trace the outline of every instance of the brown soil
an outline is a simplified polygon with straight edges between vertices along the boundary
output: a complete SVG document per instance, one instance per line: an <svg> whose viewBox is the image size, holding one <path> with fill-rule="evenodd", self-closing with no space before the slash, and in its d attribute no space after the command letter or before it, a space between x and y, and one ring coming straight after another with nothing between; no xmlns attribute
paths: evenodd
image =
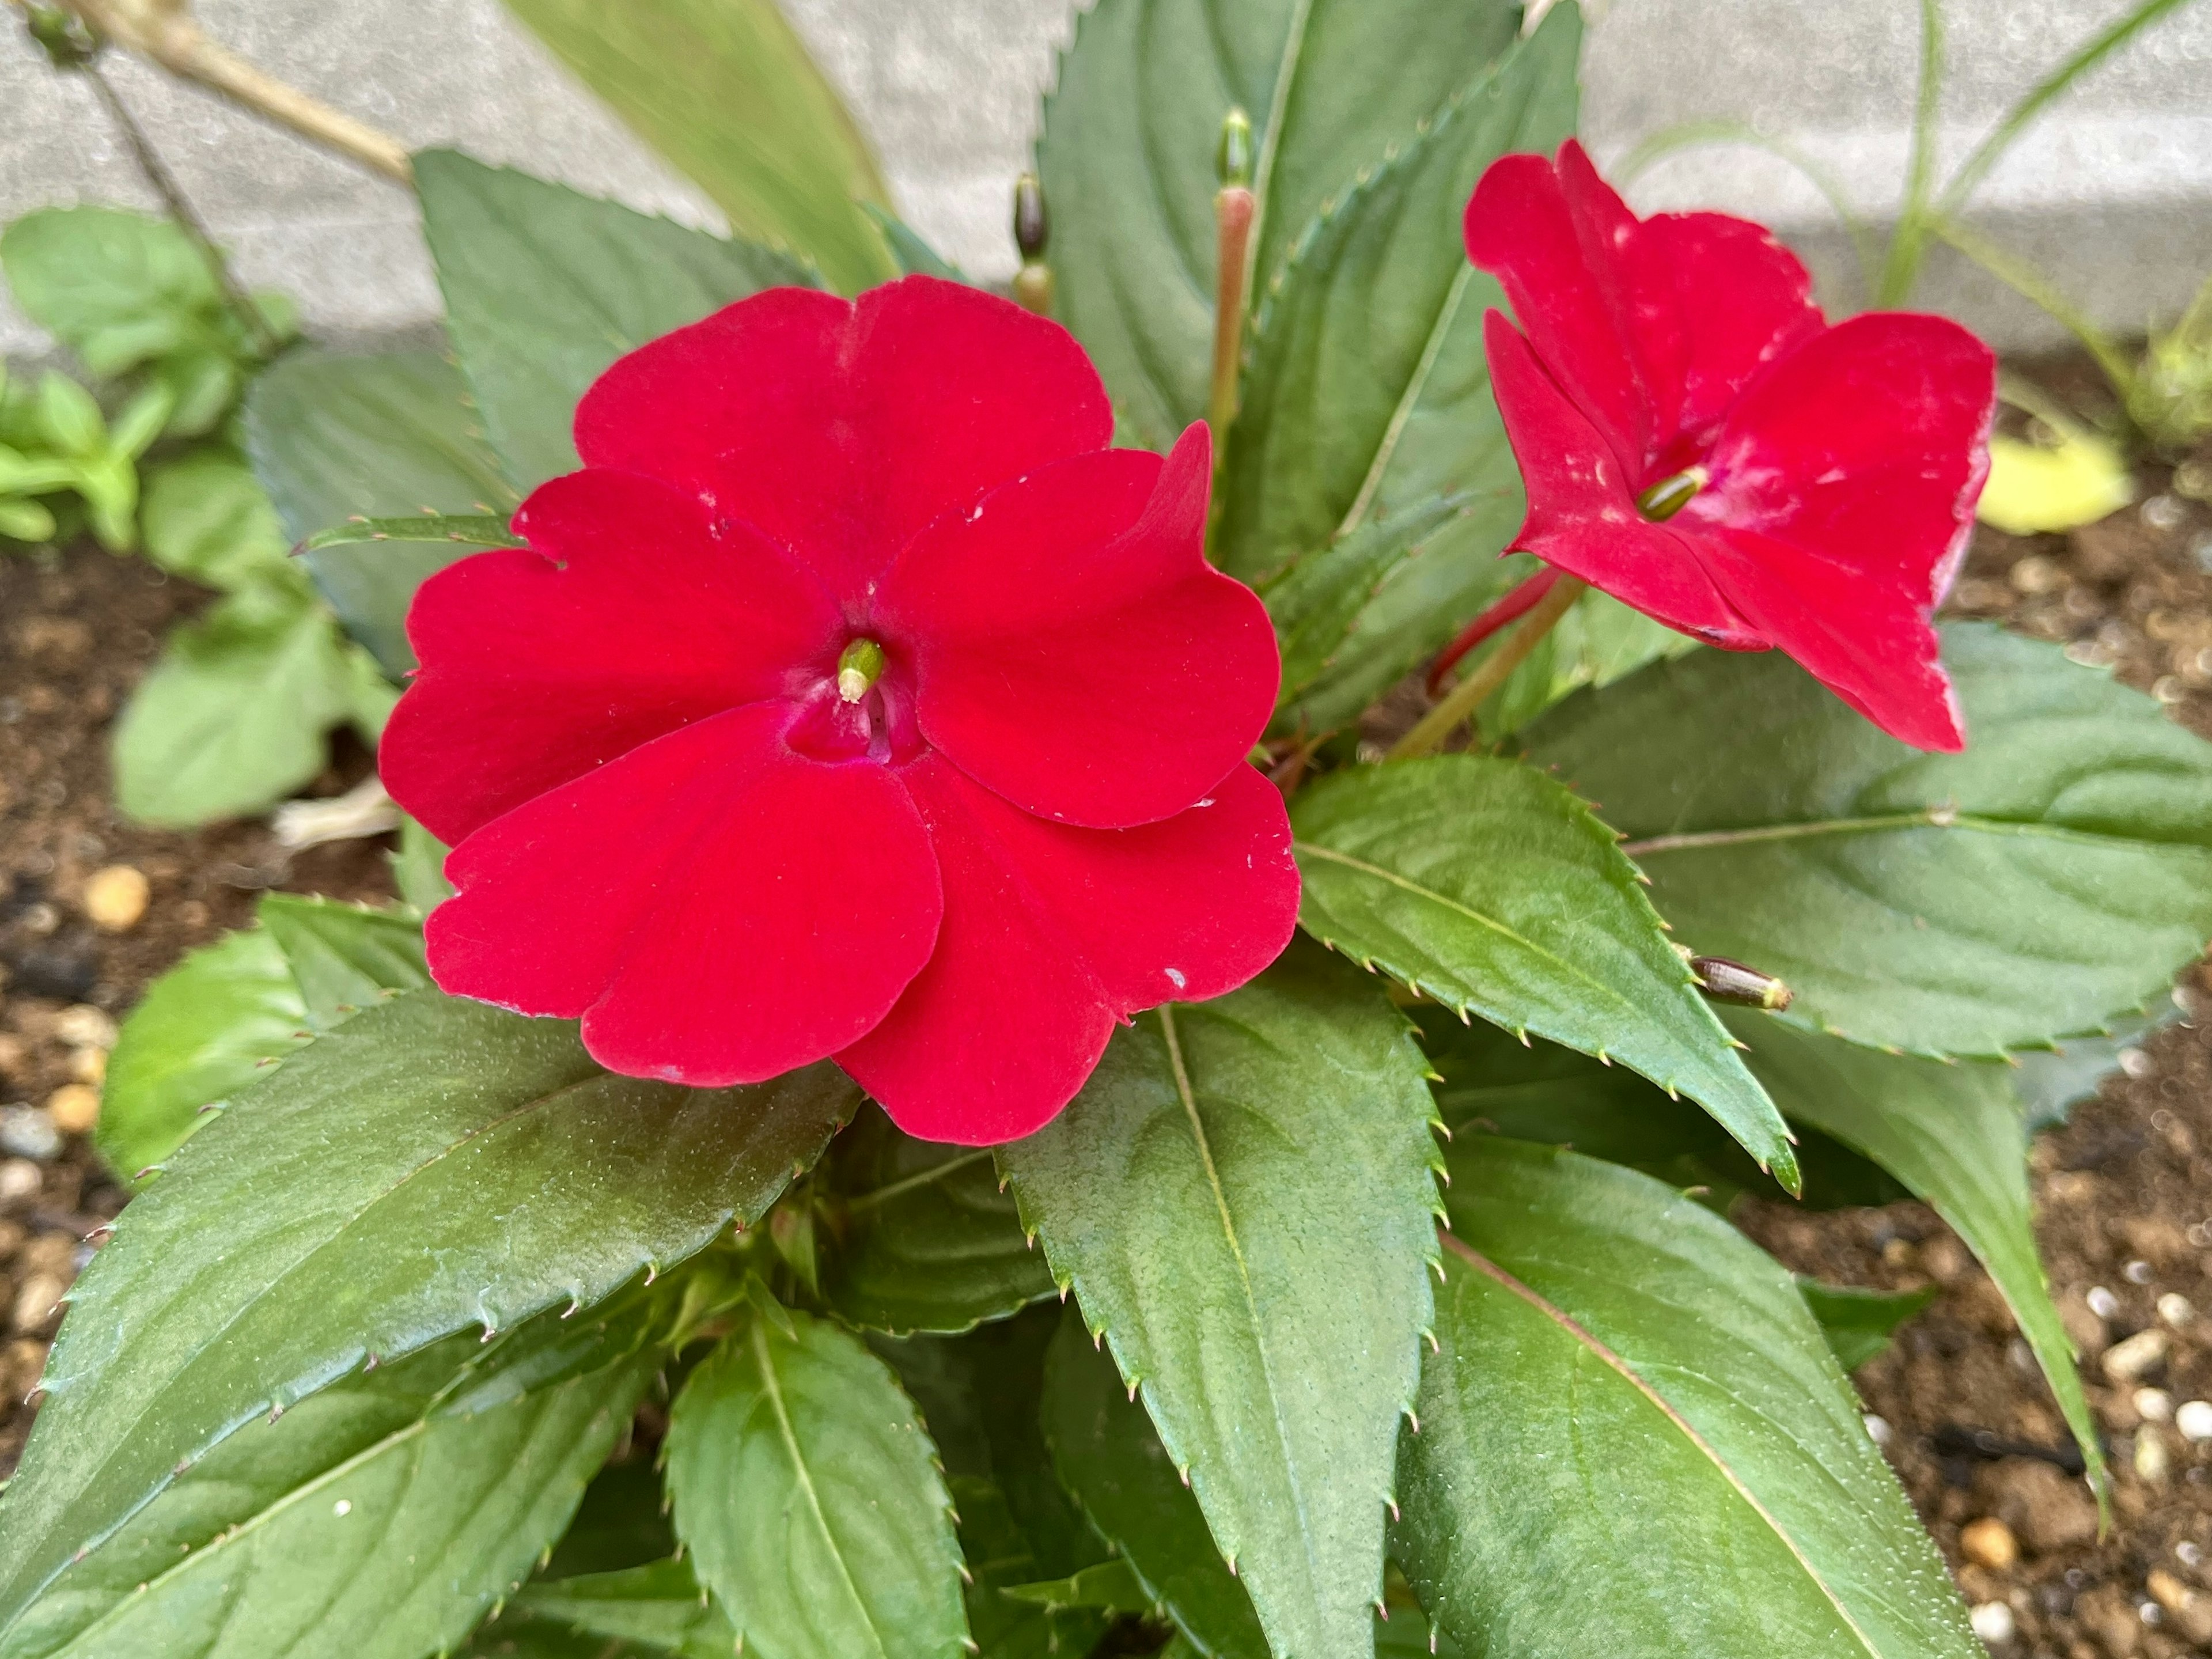
<svg viewBox="0 0 2212 1659"><path fill-rule="evenodd" d="M2008 1606L2016 1634L1995 1650L2008 1659L2166 1659L2212 1655L2212 1442L2188 1443L2171 1419L2172 1407L2212 1396L2212 1022L2180 1024L2155 1036L2034 1153L2039 1238L2114 1457L2116 1527L2100 1541L2085 1487L2064 1474L2065 1429L1995 1289L1948 1229L1920 1205L1809 1215L1778 1203L1746 1206L1746 1229L1795 1267L1835 1281L1889 1287L1936 1284L1940 1297L1856 1377L1869 1409L1887 1425L1887 1452L1973 1603ZM274 888L380 900L391 893L382 842L357 842L287 855L261 824L228 824L191 835L149 830L118 820L107 797L106 731L169 625L202 597L143 565L83 547L47 562L0 557L0 1103L43 1104L72 1083L96 1085L112 1020L185 951L248 921L256 895ZM2212 738L2212 503L2210 456L2197 473L2146 471L2142 504L2075 535L2019 540L1981 531L1951 608L2058 641L2170 703L2184 723ZM79 1134L46 1160L0 1152L0 1475L12 1468L32 1413L16 1406L42 1366L60 1292L94 1248L83 1242L124 1200ZM148 878L151 902L133 927L103 932L84 909L87 878L120 864ZM2167 1333L2166 1354L2131 1382L2112 1382L2099 1362L2123 1338L2156 1328ZM331 793L363 775L368 757L355 750L317 783ZM2212 999L2212 967L2193 982Z"/></svg>

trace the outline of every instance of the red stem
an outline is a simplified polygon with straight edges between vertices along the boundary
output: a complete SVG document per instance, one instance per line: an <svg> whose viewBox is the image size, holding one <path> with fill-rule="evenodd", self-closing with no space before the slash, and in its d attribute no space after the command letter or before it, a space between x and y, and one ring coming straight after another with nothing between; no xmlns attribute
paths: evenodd
<svg viewBox="0 0 2212 1659"><path fill-rule="evenodd" d="M1478 645L1534 608L1547 595L1562 574L1557 568L1547 565L1479 615L1439 655L1427 676L1427 690L1431 697L1440 694L1453 667Z"/></svg>

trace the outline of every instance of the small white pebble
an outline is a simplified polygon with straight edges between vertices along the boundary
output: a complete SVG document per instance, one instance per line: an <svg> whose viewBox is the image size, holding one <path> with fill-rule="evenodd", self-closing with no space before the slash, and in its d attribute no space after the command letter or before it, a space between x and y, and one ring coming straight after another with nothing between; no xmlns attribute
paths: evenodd
<svg viewBox="0 0 2212 1659"><path fill-rule="evenodd" d="M2091 1288L2087 1293L2085 1300L2090 1310L2100 1318L2110 1320L2119 1312L2119 1304L2116 1296L2106 1287L2098 1285Z"/></svg>
<svg viewBox="0 0 2212 1659"><path fill-rule="evenodd" d="M1986 1644L1997 1645L2010 1643L2015 1633L2015 1620L2011 1608L2003 1601L1991 1601L1975 1605L1970 1611L1970 1622L1975 1636Z"/></svg>
<svg viewBox="0 0 2212 1659"><path fill-rule="evenodd" d="M2171 1461L2166 1443L2154 1427L2147 1426L2134 1437L2131 1462L2136 1476L2148 1485L2159 1486L2165 1482L2170 1471Z"/></svg>
<svg viewBox="0 0 2212 1659"><path fill-rule="evenodd" d="M2154 1327L2139 1332L2112 1346L2100 1357L2100 1366L2108 1379L2117 1383L2130 1383L2138 1381L2148 1372L2166 1359L2170 1339L2165 1331Z"/></svg>
<svg viewBox="0 0 2212 1659"><path fill-rule="evenodd" d="M343 1517L349 1514L352 1507L350 1501L341 1498L333 1504L333 1513L335 1516Z"/></svg>
<svg viewBox="0 0 2212 1659"><path fill-rule="evenodd" d="M2152 1067L2152 1060L2146 1052L2139 1048L2129 1047L2122 1049L2118 1057L2119 1066L2127 1076L2132 1079L2140 1079L2148 1074Z"/></svg>
<svg viewBox="0 0 2212 1659"><path fill-rule="evenodd" d="M1877 1414L1867 1413L1863 1420L1871 1440L1878 1446L1887 1446L1893 1437L1893 1428L1885 1419Z"/></svg>
<svg viewBox="0 0 2212 1659"><path fill-rule="evenodd" d="M2161 494L2150 497L2143 501L2140 509L2141 515L2145 523L2160 531L2170 531L2179 526L2184 520L2185 511L2181 503L2170 495Z"/></svg>
<svg viewBox="0 0 2212 1659"><path fill-rule="evenodd" d="M2156 1626L2161 1624L2164 1619L2164 1610L2155 1601L2147 1600L2138 1605L2138 1613L2141 1622L2147 1626Z"/></svg>
<svg viewBox="0 0 2212 1659"><path fill-rule="evenodd" d="M2212 1401L2191 1399L2176 1408L2173 1419L2176 1427L2185 1438L2193 1443L2212 1440Z"/></svg>
<svg viewBox="0 0 2212 1659"><path fill-rule="evenodd" d="M2138 1285L2148 1284L2154 1276L2154 1270L2148 1261L2138 1259L2129 1261L2123 1269L2124 1277L2131 1283Z"/></svg>
<svg viewBox="0 0 2212 1659"><path fill-rule="evenodd" d="M2167 1292L2159 1297L2156 1304L2158 1314L2165 1322L2176 1328L2185 1327L2195 1315L2193 1306L2185 1297L2175 1292Z"/></svg>
<svg viewBox="0 0 2212 1659"><path fill-rule="evenodd" d="M2185 1565L2193 1567L2200 1565L2203 1559L2203 1551L2192 1540L2184 1540L2175 1547L2174 1555Z"/></svg>
<svg viewBox="0 0 2212 1659"><path fill-rule="evenodd" d="M19 1158L0 1162L0 1203L7 1203L34 1195L41 1189L42 1179L38 1164Z"/></svg>
<svg viewBox="0 0 2212 1659"><path fill-rule="evenodd" d="M2154 1388L2143 1388L2134 1391L2132 1402L2138 1414L2146 1420L2157 1423L2164 1423L2171 1420L2173 1410L2172 1397L2166 1390Z"/></svg>

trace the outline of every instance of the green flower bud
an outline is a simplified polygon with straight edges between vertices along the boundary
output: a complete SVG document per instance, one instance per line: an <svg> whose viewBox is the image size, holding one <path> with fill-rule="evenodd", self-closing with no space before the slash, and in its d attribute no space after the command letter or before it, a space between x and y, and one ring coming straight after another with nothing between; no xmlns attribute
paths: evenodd
<svg viewBox="0 0 2212 1659"><path fill-rule="evenodd" d="M1254 166L1253 137L1250 120L1243 107L1231 107L1222 123L1217 154L1217 177L1222 188L1249 185Z"/></svg>
<svg viewBox="0 0 2212 1659"><path fill-rule="evenodd" d="M880 678L886 659L880 644L867 638L856 638L847 646L839 658L836 681L840 697L848 704L860 702Z"/></svg>
<svg viewBox="0 0 2212 1659"><path fill-rule="evenodd" d="M1654 483L1637 496L1637 505L1647 520L1662 522L1677 514L1710 481L1710 475L1703 466L1692 466Z"/></svg>

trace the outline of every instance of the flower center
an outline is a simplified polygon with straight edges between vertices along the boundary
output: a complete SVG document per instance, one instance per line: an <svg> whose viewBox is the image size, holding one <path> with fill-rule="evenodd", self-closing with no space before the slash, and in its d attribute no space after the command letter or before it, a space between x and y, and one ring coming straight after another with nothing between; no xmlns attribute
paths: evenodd
<svg viewBox="0 0 2212 1659"><path fill-rule="evenodd" d="M839 657L836 683L840 698L848 705L860 702L882 676L886 660L882 645L872 640L863 637L850 641Z"/></svg>
<svg viewBox="0 0 2212 1659"><path fill-rule="evenodd" d="M1711 475L1703 465L1693 465L1650 485L1636 497L1637 507L1649 520L1663 521L1677 514L1711 480Z"/></svg>

